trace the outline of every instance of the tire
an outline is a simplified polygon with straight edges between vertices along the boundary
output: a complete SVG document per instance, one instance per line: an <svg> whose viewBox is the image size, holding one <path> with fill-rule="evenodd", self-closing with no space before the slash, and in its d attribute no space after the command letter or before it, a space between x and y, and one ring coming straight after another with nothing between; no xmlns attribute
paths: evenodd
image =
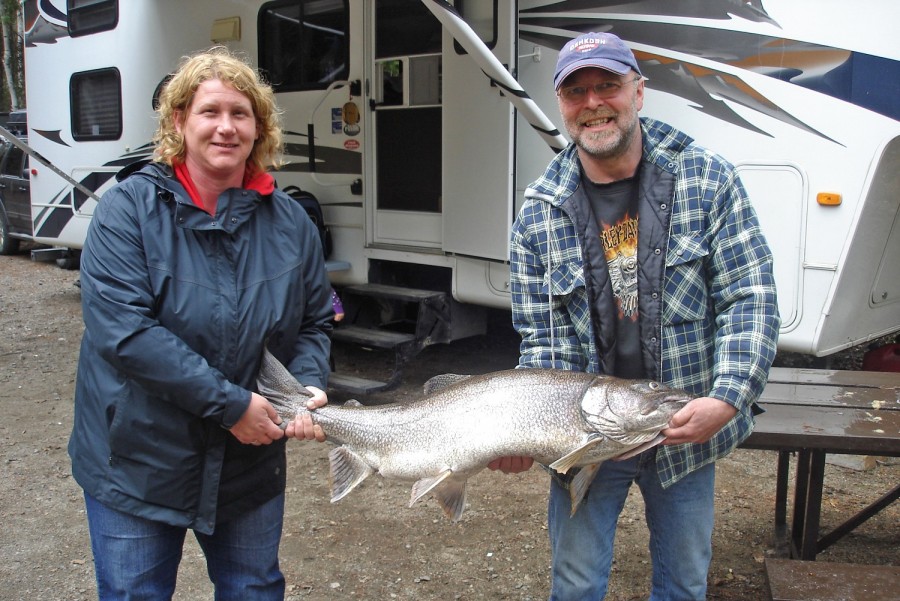
<svg viewBox="0 0 900 601"><path fill-rule="evenodd" d="M2 205L0 205L0 255L10 255L18 252L20 244L20 240L11 237L10 235L8 219Z"/></svg>

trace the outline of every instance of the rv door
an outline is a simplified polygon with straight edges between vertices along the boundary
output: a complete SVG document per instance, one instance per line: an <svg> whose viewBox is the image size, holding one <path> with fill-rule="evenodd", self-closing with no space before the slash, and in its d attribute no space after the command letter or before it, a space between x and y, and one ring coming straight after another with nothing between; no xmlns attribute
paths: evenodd
<svg viewBox="0 0 900 601"><path fill-rule="evenodd" d="M443 47L443 147L444 155L443 176L443 248L445 252L503 261L508 258L509 231L514 215L514 108L499 86L483 72L477 61L445 29ZM457 9L486 47L481 51L490 51L507 70L514 72L516 67L515 1L499 0L491 2L469 0L456 3Z"/></svg>
<svg viewBox="0 0 900 601"><path fill-rule="evenodd" d="M440 26L419 2L407 0L379 0L371 4L373 25L371 78L373 85L370 122L374 137L369 155L374 176L374 207L370 242L376 245L439 249L441 245L441 126L441 41Z"/></svg>
<svg viewBox="0 0 900 601"><path fill-rule="evenodd" d="M373 98L375 201L372 243L434 249L449 253L500 260L507 259L508 234L513 215L513 108L500 90L423 3L404 0L380 0L374 4ZM479 44L510 69L515 67L514 3L510 0L498 0L490 2L456 2L456 6L481 39Z"/></svg>

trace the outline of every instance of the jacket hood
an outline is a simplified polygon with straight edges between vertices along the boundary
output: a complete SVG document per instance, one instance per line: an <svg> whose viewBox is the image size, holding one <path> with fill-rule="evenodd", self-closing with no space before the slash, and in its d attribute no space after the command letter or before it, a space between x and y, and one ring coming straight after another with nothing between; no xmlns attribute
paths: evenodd
<svg viewBox="0 0 900 601"><path fill-rule="evenodd" d="M130 163L117 172L115 176L117 182L122 182L128 177L141 170L146 166L153 164L152 159L142 159L137 161Z"/></svg>

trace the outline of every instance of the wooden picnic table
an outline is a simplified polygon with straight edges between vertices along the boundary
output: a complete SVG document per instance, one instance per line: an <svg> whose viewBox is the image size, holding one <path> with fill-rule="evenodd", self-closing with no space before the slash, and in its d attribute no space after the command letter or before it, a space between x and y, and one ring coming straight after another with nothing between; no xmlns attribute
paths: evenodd
<svg viewBox="0 0 900 601"><path fill-rule="evenodd" d="M826 535L820 537L820 519L826 457L828 453L900 457L900 373L789 368L772 368L768 383L759 402L766 412L756 417L756 427L750 437L742 444L743 448L778 451L775 518L776 537L787 544L787 552L791 557L803 560L814 560L819 553L900 497L900 484ZM789 528L787 521L788 482L791 453L798 455L794 491L792 521Z"/></svg>

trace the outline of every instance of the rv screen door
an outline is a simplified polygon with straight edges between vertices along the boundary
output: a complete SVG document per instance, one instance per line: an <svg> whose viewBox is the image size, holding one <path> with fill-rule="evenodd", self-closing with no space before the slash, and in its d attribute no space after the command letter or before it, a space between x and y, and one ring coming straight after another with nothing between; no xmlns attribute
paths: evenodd
<svg viewBox="0 0 900 601"><path fill-rule="evenodd" d="M373 73L375 181L374 243L430 248L463 255L505 260L513 205L513 111L508 101L422 3L405 0L379 0L374 7L375 47ZM455 2L486 45L484 52L493 51L504 64L514 64L511 0Z"/></svg>
<svg viewBox="0 0 900 601"><path fill-rule="evenodd" d="M375 200L373 243L438 249L441 245L441 36L440 25L421 3L408 0L380 0L374 3L374 36L373 97Z"/></svg>

